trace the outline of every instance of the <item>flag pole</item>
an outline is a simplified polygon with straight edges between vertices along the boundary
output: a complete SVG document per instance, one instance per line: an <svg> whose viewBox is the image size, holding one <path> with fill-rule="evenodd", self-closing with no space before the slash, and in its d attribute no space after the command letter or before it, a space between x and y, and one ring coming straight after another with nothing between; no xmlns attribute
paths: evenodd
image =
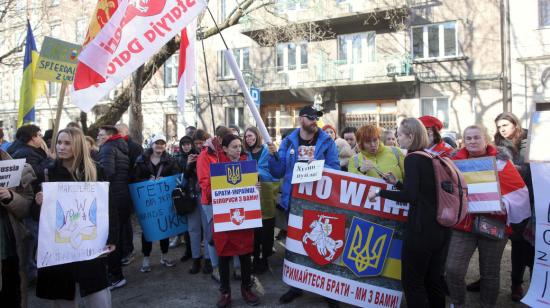
<svg viewBox="0 0 550 308"><path fill-rule="evenodd" d="M51 144L51 148L54 148L55 146L58 130L59 132L60 120L62 115L62 111L64 102L64 98L66 90L68 85L67 81L63 81L61 84L61 88L58 96L57 107L55 122L54 128L53 128Z"/></svg>
<svg viewBox="0 0 550 308"><path fill-rule="evenodd" d="M208 98L209 102L212 121L213 129L213 137L215 134L216 128L214 115L212 103L211 93L211 89L209 79L208 68L206 60L206 57L204 45L204 36L201 30L201 41L203 57L205 69L206 78L207 86Z"/></svg>
<svg viewBox="0 0 550 308"><path fill-rule="evenodd" d="M230 50L222 34L220 29L217 24L213 15L208 7L206 7L213 22L226 48L224 52L226 61L227 61L234 76L240 87L242 92L243 92L244 100L248 106L256 122L256 124L265 143L271 143L271 137L262 119L257 107L253 101L248 88L246 84L233 54ZM203 51L204 53L204 46Z"/></svg>

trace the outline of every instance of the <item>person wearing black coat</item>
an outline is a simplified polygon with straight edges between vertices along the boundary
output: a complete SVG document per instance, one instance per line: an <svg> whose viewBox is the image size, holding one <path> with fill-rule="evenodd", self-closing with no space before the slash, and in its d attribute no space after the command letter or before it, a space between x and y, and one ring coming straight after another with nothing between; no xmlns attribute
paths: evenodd
<svg viewBox="0 0 550 308"><path fill-rule="evenodd" d="M128 186L129 171L130 167L129 163L127 139L118 133L117 129L113 126L102 126L99 131L98 136L98 140L100 144L99 155L99 164L103 169L106 179L110 183L109 192L109 203L116 205L119 226L123 226L129 222L131 211L130 194ZM123 274L121 261L122 257L122 228L116 236L117 250L109 255L109 272L112 284L111 289L115 289L123 286L127 283Z"/></svg>
<svg viewBox="0 0 550 308"><path fill-rule="evenodd" d="M132 222L129 218L127 223L121 227L121 253L122 257L121 261L122 265L129 265L133 261L134 257L133 233ZM128 151L129 165L131 170L135 165L135 163L138 157L143 154L143 147L139 144L135 142L130 138L129 133L129 126L123 123L120 123L115 126L117 129L119 134L127 138ZM134 172L130 171L128 181L129 183L133 182L133 173ZM133 204L130 208L133 210Z"/></svg>
<svg viewBox="0 0 550 308"><path fill-rule="evenodd" d="M9 148L12 150L11 155L13 159L26 159L26 162L32 167L37 178L32 184L33 191L39 191L39 183L44 180L43 170L51 160L48 156L45 150L47 148L43 139L42 139L39 127L33 124L21 126L17 131L16 135L17 141ZM24 223L29 232L29 239L27 242L27 248L29 252L26 259L23 263L26 268L27 277L28 281L33 281L36 277L36 262L34 257L34 253L37 247L38 239L38 217L30 217L24 218Z"/></svg>
<svg viewBox="0 0 550 308"><path fill-rule="evenodd" d="M166 137L161 134L157 134L152 137L151 144L151 148L147 149L141 156L137 158L134 168L134 180L137 182L142 181L153 180L173 175L180 173L180 168L177 161L171 157L166 151ZM152 248L152 242L146 241L143 233L141 238L142 244L142 252L144 255L140 271L144 273L152 271L149 258ZM169 238L160 240L161 253L162 251L160 263L167 267L172 267L176 264L173 261L168 259L167 255L169 247Z"/></svg>
<svg viewBox="0 0 550 308"><path fill-rule="evenodd" d="M72 305L79 301L74 297L78 286L80 295L85 301L87 307L111 307L111 297L109 289L110 284L107 273L107 260L103 256L90 260L45 267L38 269L36 292L37 297L58 301L73 301ZM91 160L82 130L74 128L65 128L58 133L56 148L57 158L47 168L47 181L54 182L93 182L105 180L102 168ZM111 252L115 249L117 231L117 211L111 202L109 208L109 232L106 249ZM35 202L42 207L43 196L41 192L36 195ZM78 144L83 145L78 149L73 147ZM74 170L70 170L73 166L77 166ZM74 141L80 138L80 142Z"/></svg>

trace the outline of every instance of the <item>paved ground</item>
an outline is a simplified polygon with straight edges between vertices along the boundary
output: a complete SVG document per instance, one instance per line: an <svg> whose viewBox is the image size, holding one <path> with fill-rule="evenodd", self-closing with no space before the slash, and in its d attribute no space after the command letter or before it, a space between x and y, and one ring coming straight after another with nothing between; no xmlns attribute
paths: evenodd
<svg viewBox="0 0 550 308"><path fill-rule="evenodd" d="M187 273L191 262L182 263L178 261L177 267L169 268L161 267L159 260L160 248L156 242L153 246L152 260L153 270L149 273L138 272L141 264L139 226L136 226L134 240L137 256L134 262L123 269L128 282L127 286L112 292L113 307L142 307L146 308L161 307L190 307L194 308L207 307L215 307L218 295L218 285L207 275L201 273L194 275ZM288 289L281 279L282 261L284 253L284 248L280 242L276 242L277 253L270 260L272 271L257 277L256 282L256 292L261 295L261 307L269 307L282 306L278 304L278 297ZM516 304L510 300L510 245L507 245L502 262L501 289L497 307L528 307L522 304ZM313 307L318 308L327 306L320 297L312 294L307 294L290 304L283 307ZM248 307L240 297L240 285L238 281L232 281L233 307ZM36 298L34 288L29 291L29 307L48 307L46 301ZM478 269L477 254L472 259L466 281L472 281L477 278ZM479 307L479 293L468 293L468 307ZM170 251L169 256L179 259L184 249L180 246ZM344 307L351 307L346 305L340 305Z"/></svg>

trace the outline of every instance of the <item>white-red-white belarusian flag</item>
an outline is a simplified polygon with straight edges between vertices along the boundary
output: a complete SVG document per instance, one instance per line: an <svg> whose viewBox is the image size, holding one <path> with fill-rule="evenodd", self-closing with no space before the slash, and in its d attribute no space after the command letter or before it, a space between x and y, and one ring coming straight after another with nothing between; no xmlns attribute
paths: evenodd
<svg viewBox="0 0 550 308"><path fill-rule="evenodd" d="M180 111L183 111L187 92L192 87L195 82L195 49L196 27L196 20L190 23L187 27L182 30L179 54L178 79L178 86L177 101Z"/></svg>
<svg viewBox="0 0 550 308"><path fill-rule="evenodd" d="M82 64L77 67L74 83L71 88L71 101L85 112L89 112L94 105L109 93L109 91L131 74L191 22L196 19L198 15L206 6L206 0L152 0L146 1L120 0L116 9L108 21L97 35L84 48L78 58Z"/></svg>

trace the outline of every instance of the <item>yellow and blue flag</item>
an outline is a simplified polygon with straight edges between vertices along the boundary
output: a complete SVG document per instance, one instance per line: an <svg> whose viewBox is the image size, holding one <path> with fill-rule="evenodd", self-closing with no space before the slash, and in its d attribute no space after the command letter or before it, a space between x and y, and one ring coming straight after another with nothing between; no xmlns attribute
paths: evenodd
<svg viewBox="0 0 550 308"><path fill-rule="evenodd" d="M27 35L26 39L24 60L23 67L23 76L20 91L19 110L17 124L17 128L25 124L30 123L35 121L35 99L45 93L45 82L34 78L34 73L39 56L32 31L29 20L27 22Z"/></svg>

